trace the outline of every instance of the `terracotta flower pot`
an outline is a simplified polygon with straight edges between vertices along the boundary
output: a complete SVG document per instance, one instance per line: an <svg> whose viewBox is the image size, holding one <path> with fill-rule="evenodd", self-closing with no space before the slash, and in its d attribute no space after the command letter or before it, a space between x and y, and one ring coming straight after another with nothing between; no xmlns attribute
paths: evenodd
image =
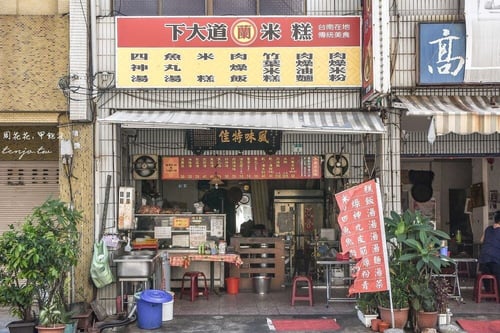
<svg viewBox="0 0 500 333"><path fill-rule="evenodd" d="M377 332L379 331L379 325L381 321L382 323L382 320L377 318L376 319L372 319L371 322L371 327L372 331Z"/></svg>
<svg viewBox="0 0 500 333"><path fill-rule="evenodd" d="M379 328L379 332L385 332L385 330L389 329L390 325L388 322L382 321L378 324Z"/></svg>
<svg viewBox="0 0 500 333"><path fill-rule="evenodd" d="M61 325L49 326L36 326L36 330L37 329L39 333L64 333L66 326L65 324L59 324Z"/></svg>
<svg viewBox="0 0 500 333"><path fill-rule="evenodd" d="M408 308L398 309L393 309L394 311L394 328L404 328L408 320L409 312L409 306ZM392 324L391 309L382 307L379 306L380 318L384 321Z"/></svg>
<svg viewBox="0 0 500 333"><path fill-rule="evenodd" d="M417 314L417 325L419 329L430 328L435 328L437 324L438 318L438 312L427 312L419 311Z"/></svg>

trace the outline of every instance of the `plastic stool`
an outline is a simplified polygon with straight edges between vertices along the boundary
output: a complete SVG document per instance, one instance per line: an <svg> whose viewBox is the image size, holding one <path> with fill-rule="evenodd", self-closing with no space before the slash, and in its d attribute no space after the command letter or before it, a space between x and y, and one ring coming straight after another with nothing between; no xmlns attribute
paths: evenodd
<svg viewBox="0 0 500 333"><path fill-rule="evenodd" d="M295 301L309 301L309 305L313 307L313 283L311 277L307 276L295 276L293 280L292 291L292 296L291 303L293 307L295 305ZM307 284L307 290L308 290L307 294L301 295L298 294L297 290L298 284L301 282L306 282Z"/></svg>
<svg viewBox="0 0 500 333"><path fill-rule="evenodd" d="M470 269L469 262L458 262L457 269L457 275L460 276L464 276L468 278L470 278Z"/></svg>
<svg viewBox="0 0 500 333"><path fill-rule="evenodd" d="M204 273L199 271L192 271L190 272L186 272L183 274L181 287L180 300L184 294L190 295L191 301L194 301L199 295L198 281L198 277L203 278L204 282L204 289L202 295L206 297L208 301L208 293L209 295L206 277ZM190 289L185 288L184 284L187 279L188 278L190 282Z"/></svg>
<svg viewBox="0 0 500 333"><path fill-rule="evenodd" d="M476 278L476 282L474 288L473 295L474 299L477 303L481 302L481 299L494 299L498 304L499 298L497 280L494 275L486 274L481 274ZM489 288L482 289L484 281L489 281Z"/></svg>

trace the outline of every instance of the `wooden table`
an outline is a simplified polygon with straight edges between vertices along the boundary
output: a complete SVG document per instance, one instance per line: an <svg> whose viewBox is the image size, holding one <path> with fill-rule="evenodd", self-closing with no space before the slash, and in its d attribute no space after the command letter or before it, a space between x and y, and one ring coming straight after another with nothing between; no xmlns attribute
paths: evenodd
<svg viewBox="0 0 500 333"><path fill-rule="evenodd" d="M243 262L238 254L221 254L211 255L205 254L205 255L193 253L173 253L169 255L169 260L170 266L176 266L186 268L188 268L191 261L201 261L210 262L210 289L214 291L214 262L221 262L233 264L239 268L243 263Z"/></svg>

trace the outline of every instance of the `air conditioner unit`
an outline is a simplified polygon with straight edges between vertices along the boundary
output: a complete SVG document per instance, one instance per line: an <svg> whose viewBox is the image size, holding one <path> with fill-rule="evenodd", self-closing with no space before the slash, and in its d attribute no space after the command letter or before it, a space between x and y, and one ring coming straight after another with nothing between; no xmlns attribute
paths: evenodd
<svg viewBox="0 0 500 333"><path fill-rule="evenodd" d="M349 159L349 155L345 154L328 154L325 156L324 171L324 178L344 178L348 177L349 168L350 166Z"/></svg>
<svg viewBox="0 0 500 333"><path fill-rule="evenodd" d="M158 179L159 175L159 171L158 156L156 155L134 155L133 157L132 168L133 178L138 180Z"/></svg>

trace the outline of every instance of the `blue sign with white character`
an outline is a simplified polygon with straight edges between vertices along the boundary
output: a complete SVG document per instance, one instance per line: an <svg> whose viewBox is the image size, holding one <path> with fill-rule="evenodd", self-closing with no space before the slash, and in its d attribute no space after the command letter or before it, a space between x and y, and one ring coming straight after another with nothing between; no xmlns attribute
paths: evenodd
<svg viewBox="0 0 500 333"><path fill-rule="evenodd" d="M420 53L419 60L419 84L450 84L463 83L465 70L466 40L465 23L421 23L419 26L419 49Z"/></svg>

